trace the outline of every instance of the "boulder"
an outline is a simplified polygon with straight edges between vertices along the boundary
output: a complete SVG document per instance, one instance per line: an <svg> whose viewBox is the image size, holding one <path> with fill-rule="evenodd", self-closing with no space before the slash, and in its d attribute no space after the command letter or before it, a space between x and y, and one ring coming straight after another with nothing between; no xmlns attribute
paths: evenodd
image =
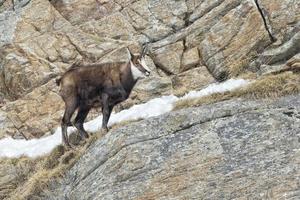
<svg viewBox="0 0 300 200"><path fill-rule="evenodd" d="M281 69L285 68L286 64L286 62L294 57L295 57L299 56L300 48L300 31L295 34L288 40L282 44L277 46L277 45L273 46L268 49L265 50L249 65L252 70L252 71L256 71L266 73L277 71L281 70Z"/></svg>
<svg viewBox="0 0 300 200"><path fill-rule="evenodd" d="M128 53L125 47L134 44L140 48L144 43L149 43L149 49L147 61L153 72L153 78L143 81L132 94L127 105L144 102L161 94L170 94L174 92L182 91L186 88L200 88L213 80L204 68L194 69L200 66L205 66L215 79L222 80L247 70L262 74L280 70L285 67L285 62L299 53L299 15L298 2L291 0L273 2L266 0L258 0L257 4L252 0L191 0L181 1L115 0L87 0L83 2L79 0L54 0L50 1L40 0L21 0L19 1L0 1L0 99L5 99L4 103L0 102L2 111L5 115L4 119L7 132L11 135L18 137L23 134L27 137L41 136L43 131L48 132L59 124L59 119L63 109L62 105L48 109L53 102L60 101L56 95L52 93L57 87L52 85L53 79L60 75L74 62L81 61L88 63L124 61L128 61ZM32 115L35 105L49 111L47 118L45 113L36 112L37 117ZM49 120L49 125L42 127L44 120ZM43 87L50 90L40 95L38 91L44 91ZM277 43L272 43L271 35L277 39ZM44 103L32 101L32 99L42 99ZM22 114L16 114L18 109L22 110ZM20 128L20 123L27 128Z"/></svg>
<svg viewBox="0 0 300 200"><path fill-rule="evenodd" d="M299 95L285 97L277 100L261 101L248 101L244 99L231 100L201 107L184 109L138 122L113 130L90 146L83 156L66 174L63 180L51 186L49 190L42 199L146 199L243 199L253 198L262 199L279 199L283 198L294 199L299 196L299 144L298 140L300 131L300 108Z"/></svg>
<svg viewBox="0 0 300 200"><path fill-rule="evenodd" d="M181 73L172 77L172 86L175 94L182 95L187 92L193 90L200 90L204 87L214 82L216 82L215 81L214 77L210 74L205 66L199 66L199 67L189 70L183 73Z"/></svg>
<svg viewBox="0 0 300 200"><path fill-rule="evenodd" d="M182 56L183 55L184 47L183 42L176 42L178 43L171 44L158 49L154 52L154 63L160 68L167 73L172 74L177 74L180 72Z"/></svg>
<svg viewBox="0 0 300 200"><path fill-rule="evenodd" d="M134 36L136 32L132 26L125 18L121 13L114 13L114 14L104 17L101 19L96 21L92 20L80 26L81 29L86 32L89 33L97 35L101 37L107 37L115 39L128 40L135 41Z"/></svg>
<svg viewBox="0 0 300 200"><path fill-rule="evenodd" d="M267 24L267 27L270 31L273 36L277 41L276 44L281 44L286 41L290 39L290 37L300 30L300 25L299 21L300 19L300 1L290 0L275 1L269 0L258 0L257 3L259 7L262 11L263 16Z"/></svg>
<svg viewBox="0 0 300 200"><path fill-rule="evenodd" d="M197 1L193 4L188 6L190 11L188 15L188 22L186 27L152 44L151 46L154 50L174 43L181 40L185 40L185 47L189 49L197 46L203 59L203 64L205 64L216 79L221 80L226 79L230 73L232 66L239 69L244 67L255 57L253 56L271 44L271 39L266 28L262 17L259 10L253 0L242 1L238 0L220 0L216 1Z"/></svg>
<svg viewBox="0 0 300 200"><path fill-rule="evenodd" d="M252 54L260 51L266 47L271 43L269 36L262 21L261 16L256 7L251 1L244 1L236 7L230 10L217 22L210 28L209 32L203 33L203 40L200 40L199 48L205 64L216 79L221 80L231 73L232 65L236 68L241 68L248 63L243 63L244 60L251 58ZM192 38L196 35L188 37L196 43L195 39L200 38L199 34L196 38Z"/></svg>
<svg viewBox="0 0 300 200"><path fill-rule="evenodd" d="M190 49L185 51L182 58L181 72L186 71L195 67L199 64L200 64L200 60L199 53L197 47Z"/></svg>
<svg viewBox="0 0 300 200"><path fill-rule="evenodd" d="M128 99L120 104L116 106L115 111L120 111L124 109L127 109L137 104L143 103L147 101L156 97L159 97L163 95L169 95L172 90L172 83L171 78L167 77L152 76L149 78L145 79L138 82L137 83Z"/></svg>
<svg viewBox="0 0 300 200"><path fill-rule="evenodd" d="M40 137L54 130L54 128L58 126L62 116L63 112L64 104L61 98L58 94L58 88L52 80L50 82L40 87L35 89L30 93L24 96L23 98L16 101L8 103L0 109L0 126L4 128L0 128L0 136L8 135L16 138L20 137L29 139L36 138Z"/></svg>
<svg viewBox="0 0 300 200"><path fill-rule="evenodd" d="M126 18L135 28L138 32L145 36L151 41L157 41L167 36L177 30L184 27L185 24L184 17L187 10L186 3L183 1L149 1L143 0L141 1L136 1L126 5L122 12Z"/></svg>
<svg viewBox="0 0 300 200"><path fill-rule="evenodd" d="M122 7L117 3L113 1L103 0L85 0L84 2L79 0L65 1L67 0L53 0L55 1L51 1L52 5L61 13L61 15L74 25L78 25L94 20L99 20L106 16L115 12L121 9Z"/></svg>

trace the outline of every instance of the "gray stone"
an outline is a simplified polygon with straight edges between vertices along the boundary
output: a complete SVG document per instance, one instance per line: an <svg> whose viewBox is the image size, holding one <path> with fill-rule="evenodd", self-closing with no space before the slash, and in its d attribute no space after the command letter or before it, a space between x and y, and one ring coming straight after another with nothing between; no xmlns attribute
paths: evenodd
<svg viewBox="0 0 300 200"><path fill-rule="evenodd" d="M51 192L43 199L284 199L298 199L300 195L299 185L300 175L299 157L300 111L299 95L285 97L277 100L259 101L247 101L243 99L232 100L204 106L197 108L188 108L128 125L112 131L93 144L71 170L67 172L65 177L60 184L52 185Z"/></svg>
<svg viewBox="0 0 300 200"><path fill-rule="evenodd" d="M154 52L154 60L153 60L156 65L164 71L170 74L177 74L180 72L181 64L182 57L184 49L183 42L176 42L178 43L171 44L158 49Z"/></svg>
<svg viewBox="0 0 300 200"><path fill-rule="evenodd" d="M170 80L175 77L177 84L184 87L193 84L189 88L195 88L207 79L197 80L200 76L192 68L199 66L205 66L216 80L222 80L248 70L262 74L280 70L285 67L287 61L299 53L299 4L297 0L284 0L280 1L258 0L256 5L254 0L166 0L162 1L154 0L89 0L64 0L56 1L34 0L0 1L0 98L6 99L13 102L7 114L23 113L18 117L25 119L22 130L11 131L13 135L21 131L26 135L43 135L42 130L47 132L57 126L61 117L62 110L55 110L51 110L51 114L41 111L52 107L56 109L61 109L61 106L51 106L52 101L62 103L50 92L59 89L53 84L47 84L65 71L73 63L80 60L86 63L124 61L128 60L128 54L122 48L134 43L140 46L149 42L150 50L147 59L155 76L165 78L157 78L144 86L152 92L141 92L130 97L129 101L136 103L141 103L160 94L170 94L174 92L169 86ZM50 85L49 90L42 93L35 91L45 91L41 87L46 84ZM54 99L41 103L31 99L47 99ZM42 125L45 121L44 115L51 122L46 126ZM32 112L35 108L41 106L40 112ZM269 33L278 40L274 44ZM201 57L198 64L197 48ZM157 93L154 88L160 88ZM5 107L6 102L1 108ZM42 96L33 96L37 94Z"/></svg>
<svg viewBox="0 0 300 200"><path fill-rule="evenodd" d="M199 67L189 70L183 73L181 73L172 77L172 82L173 90L174 88L176 94L182 95L187 92L193 90L200 90L204 87L214 82L215 82L215 80L211 74L210 74L205 66L199 66Z"/></svg>
<svg viewBox="0 0 300 200"><path fill-rule="evenodd" d="M278 71L284 68L286 63L290 58L297 57L300 51L300 32L298 32L292 37L287 41L281 45L277 46L273 46L273 47L266 50L261 53L256 60L255 60L250 64L250 68L254 69L259 69L258 73L267 73L271 72Z"/></svg>
<svg viewBox="0 0 300 200"><path fill-rule="evenodd" d="M193 68L199 64L200 63L200 59L199 54L197 47L190 49L184 52L182 59L182 61L181 72L186 71Z"/></svg>
<svg viewBox="0 0 300 200"><path fill-rule="evenodd" d="M6 11L2 13L0 13L0 47L4 45L9 44L13 41L14 33L15 32L17 23L20 17L18 16L21 14L14 12L10 11Z"/></svg>
<svg viewBox="0 0 300 200"><path fill-rule="evenodd" d="M290 39L294 34L300 30L300 22L299 24L300 16L300 2L296 0L283 0L279 1L267 0L258 0L258 5L261 9L269 30L274 38L277 40L277 44L282 44L286 41Z"/></svg>

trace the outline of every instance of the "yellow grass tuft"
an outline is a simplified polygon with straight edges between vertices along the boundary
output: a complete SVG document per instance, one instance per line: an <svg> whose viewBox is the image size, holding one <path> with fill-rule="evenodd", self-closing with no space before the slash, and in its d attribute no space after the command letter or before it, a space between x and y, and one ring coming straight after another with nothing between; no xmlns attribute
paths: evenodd
<svg viewBox="0 0 300 200"><path fill-rule="evenodd" d="M71 168L82 155L85 151L93 142L99 138L99 134L93 134L82 146L78 146L74 149L66 149L61 145L57 146L50 154L46 156L33 159L27 157L15 158L10 159L6 158L0 159L0 176L7 173L7 169L14 169L10 172L12 178L8 181L0 179L0 199L22 200L27 199L38 199L38 196L43 192L47 191L50 182L54 182L64 175L67 170Z"/></svg>
<svg viewBox="0 0 300 200"><path fill-rule="evenodd" d="M178 97L183 96L191 90L191 88L184 86L185 87L180 87L180 88L175 90L174 88L173 91L172 93L176 96L180 96Z"/></svg>
<svg viewBox="0 0 300 200"><path fill-rule="evenodd" d="M269 75L263 76L258 79L252 83L245 87L237 89L233 91L225 93L218 93L204 97L197 98L184 100L176 102L175 107L174 105L174 110L182 109L182 108L199 106L205 104L209 104L230 99L235 98L243 97L244 98L250 99L271 98L275 98L292 94L296 94L300 92L300 78L299 74L294 73L290 72L285 72L285 73L274 75Z"/></svg>
<svg viewBox="0 0 300 200"><path fill-rule="evenodd" d="M39 199L39 195L44 192L48 191L49 184L56 181L64 175L66 171L72 167L80 158L84 153L89 146L101 137L103 136L100 132L95 134L94 134L87 139L84 144L79 145L74 149L67 149L61 145L58 146L48 155L34 159L28 158L29 157L13 158L12 159L6 158L0 159L0 178L6 174L7 174L7 169L13 169L12 174L11 180L6 181L5 178L3 182L1 178L0 179L0 199L23 200ZM111 129L115 129L133 122L141 120L139 119L137 120L130 120L114 125Z"/></svg>

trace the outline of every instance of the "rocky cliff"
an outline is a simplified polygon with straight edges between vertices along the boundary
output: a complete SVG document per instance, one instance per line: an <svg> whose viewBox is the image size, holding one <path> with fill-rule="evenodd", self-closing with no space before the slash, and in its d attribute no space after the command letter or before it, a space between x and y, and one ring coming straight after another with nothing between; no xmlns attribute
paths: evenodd
<svg viewBox="0 0 300 200"><path fill-rule="evenodd" d="M146 59L153 72L150 78L138 82L130 98L116 109L120 110L154 97L169 94L181 95L190 90L202 88L213 82L239 76L258 78L253 86L230 94L219 94L187 104L197 107L185 108L167 114L115 128L102 138L85 145L83 150L66 150L59 145L50 155L33 160L28 158L12 159L0 159L0 198L19 199L244 199L300 199L300 147L299 143L300 123L299 79L300 59L300 0L294 0L150 0L0 0L0 139L8 136L31 139L49 134L58 126L63 110L63 104L53 79L59 76L74 62L81 61L89 63L128 60L127 47L137 51L146 43L150 46ZM296 68L293 72L285 72L287 64ZM252 96L266 99L249 100ZM95 111L90 118L100 113Z"/></svg>
<svg viewBox="0 0 300 200"><path fill-rule="evenodd" d="M162 94L176 93L181 94L189 90L202 87L212 82L241 74L246 71L262 74L281 69L287 60L299 57L299 21L300 17L299 10L300 3L296 0L273 1L263 0L169 0L162 1L152 0L88 0L84 1L76 0L69 1L63 0L21 0L17 1L1 0L0 5L0 125L0 138L6 135L29 138L38 137L51 132L57 125L62 114L63 105L57 93L57 89L52 79L58 76L77 60L83 60L87 62L112 62L116 60L127 60L125 46L131 46L138 47L148 42L151 48L148 53L147 62L154 72L152 77L139 83L131 97L120 109Z"/></svg>
<svg viewBox="0 0 300 200"><path fill-rule="evenodd" d="M49 192L42 199L159 199L298 199L300 195L299 135L300 131L300 95L283 97L279 100L257 101L248 101L244 99L232 100L196 108L188 108L139 122L114 130L101 139L93 143L71 170L67 172L65 178L59 183L51 186Z"/></svg>

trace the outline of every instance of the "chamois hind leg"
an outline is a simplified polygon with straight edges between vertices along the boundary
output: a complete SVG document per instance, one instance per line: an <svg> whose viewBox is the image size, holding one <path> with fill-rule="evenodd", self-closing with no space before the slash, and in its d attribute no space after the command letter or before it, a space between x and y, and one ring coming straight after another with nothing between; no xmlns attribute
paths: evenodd
<svg viewBox="0 0 300 200"><path fill-rule="evenodd" d="M86 118L91 108L86 106L80 106L78 110L77 116L76 116L74 125L78 130L81 137L81 139L88 138L89 136L88 134L84 129L83 125L84 121Z"/></svg>
<svg viewBox="0 0 300 200"><path fill-rule="evenodd" d="M62 133L62 138L63 144L69 146L67 147L71 147L71 145L70 145L67 133L67 128L71 123L71 118L77 107L77 102L76 98L71 98L73 99L68 99L68 101L65 101L65 111L64 115L62 119L61 125Z"/></svg>
<svg viewBox="0 0 300 200"><path fill-rule="evenodd" d="M108 130L108 126L107 128L108 121L109 119L114 105L110 105L109 102L109 95L104 93L101 97L102 101L102 113L103 117L102 122L102 131L107 132Z"/></svg>

